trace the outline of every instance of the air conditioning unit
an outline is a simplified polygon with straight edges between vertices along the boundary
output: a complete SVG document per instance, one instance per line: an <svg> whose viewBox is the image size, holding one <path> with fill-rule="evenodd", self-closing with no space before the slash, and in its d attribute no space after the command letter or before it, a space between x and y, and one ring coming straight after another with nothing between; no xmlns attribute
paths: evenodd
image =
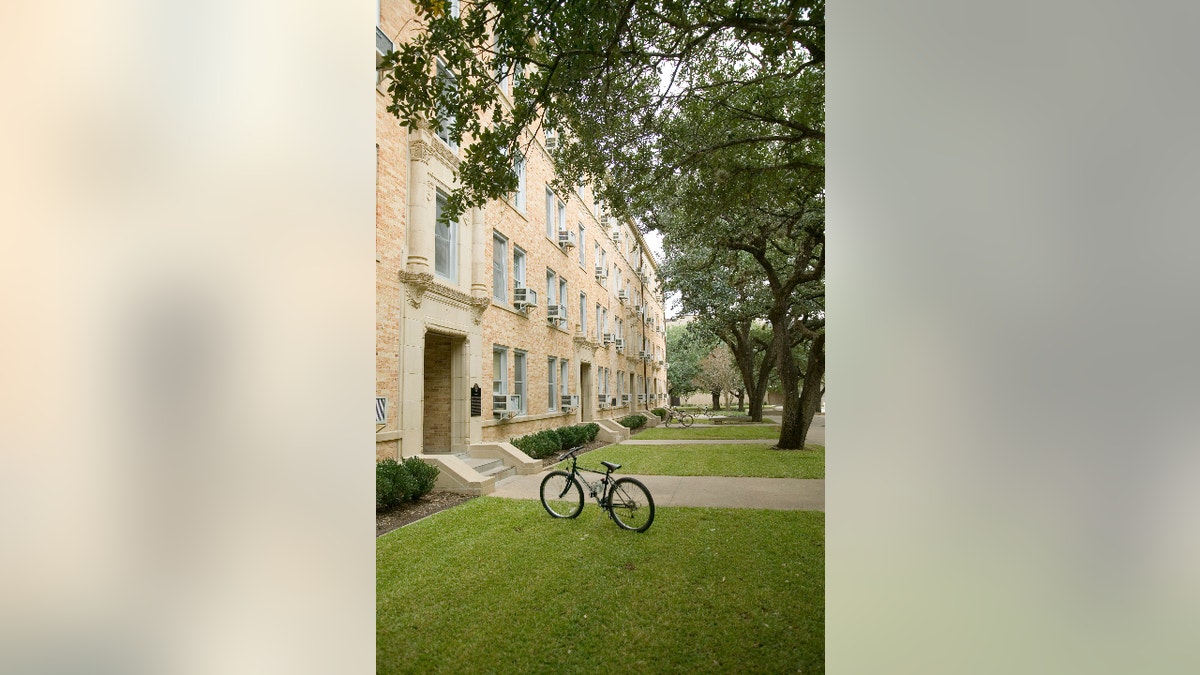
<svg viewBox="0 0 1200 675"><path fill-rule="evenodd" d="M621 398L621 405L627 405L630 403L632 398L630 394L622 394L620 398Z"/></svg>
<svg viewBox="0 0 1200 675"><path fill-rule="evenodd" d="M545 147L547 151L552 151L556 149L558 145L558 135L548 130L545 135Z"/></svg>
<svg viewBox="0 0 1200 675"><path fill-rule="evenodd" d="M515 416L520 411L519 395L510 396L504 395L493 395L493 412L495 416L501 419L510 419Z"/></svg>
<svg viewBox="0 0 1200 675"><path fill-rule="evenodd" d="M622 239L622 234L620 230L613 230L612 237L612 241L616 244L620 244Z"/></svg>
<svg viewBox="0 0 1200 675"><path fill-rule="evenodd" d="M558 243L561 247L568 248L572 248L577 245L575 232L567 230L560 230L558 233Z"/></svg>
<svg viewBox="0 0 1200 675"><path fill-rule="evenodd" d="M639 271L637 274L642 283L648 283L649 279L649 275L645 272Z"/></svg>
<svg viewBox="0 0 1200 675"><path fill-rule="evenodd" d="M617 290L617 299L623 302L629 300L629 293L625 289Z"/></svg>
<svg viewBox="0 0 1200 675"><path fill-rule="evenodd" d="M598 396L598 403L601 408L605 407L607 404L607 395L601 392Z"/></svg>
<svg viewBox="0 0 1200 675"><path fill-rule="evenodd" d="M638 395L637 393L637 401L640 403L644 403L648 400L646 394L639 393Z"/></svg>
<svg viewBox="0 0 1200 675"><path fill-rule="evenodd" d="M601 280L607 279L607 272L604 266L595 266L595 276L598 281L603 281Z"/></svg>
<svg viewBox="0 0 1200 675"><path fill-rule="evenodd" d="M579 407L579 399L578 395L562 395L561 400L561 404L564 409L575 409Z"/></svg>
<svg viewBox="0 0 1200 675"><path fill-rule="evenodd" d="M660 367L665 367L666 364L664 359L658 359L656 364Z"/></svg>
<svg viewBox="0 0 1200 675"><path fill-rule="evenodd" d="M532 289L520 287L514 289L514 297L513 302L515 308L522 309L537 307L537 293Z"/></svg>
<svg viewBox="0 0 1200 675"><path fill-rule="evenodd" d="M606 230L611 227L614 219L610 216L606 214L600 216L599 221L600 226Z"/></svg>
<svg viewBox="0 0 1200 675"><path fill-rule="evenodd" d="M602 333L602 342L606 345L613 343L617 339L613 333Z"/></svg>
<svg viewBox="0 0 1200 675"><path fill-rule="evenodd" d="M619 351L623 351L625 347L624 339L620 338L616 338L615 341L616 349Z"/></svg>
<svg viewBox="0 0 1200 675"><path fill-rule="evenodd" d="M643 351L639 351L639 358L647 361L651 360L653 356L651 352Z"/></svg>
<svg viewBox="0 0 1200 675"><path fill-rule="evenodd" d="M565 305L547 305L547 318L556 321L567 321L567 313Z"/></svg>

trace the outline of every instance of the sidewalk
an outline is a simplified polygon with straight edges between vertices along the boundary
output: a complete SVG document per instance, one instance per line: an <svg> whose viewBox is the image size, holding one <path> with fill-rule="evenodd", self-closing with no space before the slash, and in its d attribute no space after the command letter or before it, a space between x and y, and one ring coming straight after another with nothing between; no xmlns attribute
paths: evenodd
<svg viewBox="0 0 1200 675"><path fill-rule="evenodd" d="M657 506L682 506L824 511L824 479L802 479L739 477L635 475L649 490ZM549 470L537 474L505 478L496 484L496 489L490 496L508 498L538 500L541 482ZM628 474L617 473L618 478Z"/></svg>

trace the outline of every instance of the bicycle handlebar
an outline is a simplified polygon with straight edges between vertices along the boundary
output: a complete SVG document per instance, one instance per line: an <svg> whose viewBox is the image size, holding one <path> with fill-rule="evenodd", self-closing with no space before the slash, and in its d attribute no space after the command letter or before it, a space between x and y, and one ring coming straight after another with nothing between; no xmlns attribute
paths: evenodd
<svg viewBox="0 0 1200 675"><path fill-rule="evenodd" d="M558 461L562 461L572 456L584 448L585 446L581 445L570 449L559 458Z"/></svg>

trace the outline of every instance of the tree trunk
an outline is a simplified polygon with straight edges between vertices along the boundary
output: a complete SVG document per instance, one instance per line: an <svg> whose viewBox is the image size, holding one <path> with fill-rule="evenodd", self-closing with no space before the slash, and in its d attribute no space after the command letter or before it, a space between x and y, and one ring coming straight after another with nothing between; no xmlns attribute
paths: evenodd
<svg viewBox="0 0 1200 675"><path fill-rule="evenodd" d="M745 390L739 390L737 395L738 403L738 412L745 412L745 407L744 403L745 395Z"/></svg>
<svg viewBox="0 0 1200 675"><path fill-rule="evenodd" d="M720 410L720 396L721 392L718 390L711 392L712 402L712 410Z"/></svg>
<svg viewBox="0 0 1200 675"><path fill-rule="evenodd" d="M802 390L800 396L799 406L805 438L810 427L812 420L819 408L823 389L822 383L824 375L824 349L825 335L822 333L813 340L808 357L808 367L805 374Z"/></svg>
<svg viewBox="0 0 1200 675"><path fill-rule="evenodd" d="M776 447L780 449L803 449L808 427L803 422L800 406L800 388L801 374L792 349L790 331L786 323L786 315L777 321L773 319L773 334L778 362L777 366L783 397L783 407L779 442Z"/></svg>

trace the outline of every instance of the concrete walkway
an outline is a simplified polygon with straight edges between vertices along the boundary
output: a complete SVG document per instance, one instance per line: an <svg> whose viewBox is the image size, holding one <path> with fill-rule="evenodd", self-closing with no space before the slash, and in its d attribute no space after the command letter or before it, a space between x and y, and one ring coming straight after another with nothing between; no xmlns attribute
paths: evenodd
<svg viewBox="0 0 1200 675"><path fill-rule="evenodd" d="M617 477L631 475L641 481L649 490L657 506L682 506L824 511L824 479L798 479L742 477L636 475L617 473ZM496 484L496 489L490 496L509 498L538 500L541 482L550 469L537 474L505 478Z"/></svg>
<svg viewBox="0 0 1200 675"><path fill-rule="evenodd" d="M640 440L635 436L634 438L620 442L621 445L684 445L707 444L757 444L772 445L779 439L737 439L719 440L709 439L687 440Z"/></svg>

